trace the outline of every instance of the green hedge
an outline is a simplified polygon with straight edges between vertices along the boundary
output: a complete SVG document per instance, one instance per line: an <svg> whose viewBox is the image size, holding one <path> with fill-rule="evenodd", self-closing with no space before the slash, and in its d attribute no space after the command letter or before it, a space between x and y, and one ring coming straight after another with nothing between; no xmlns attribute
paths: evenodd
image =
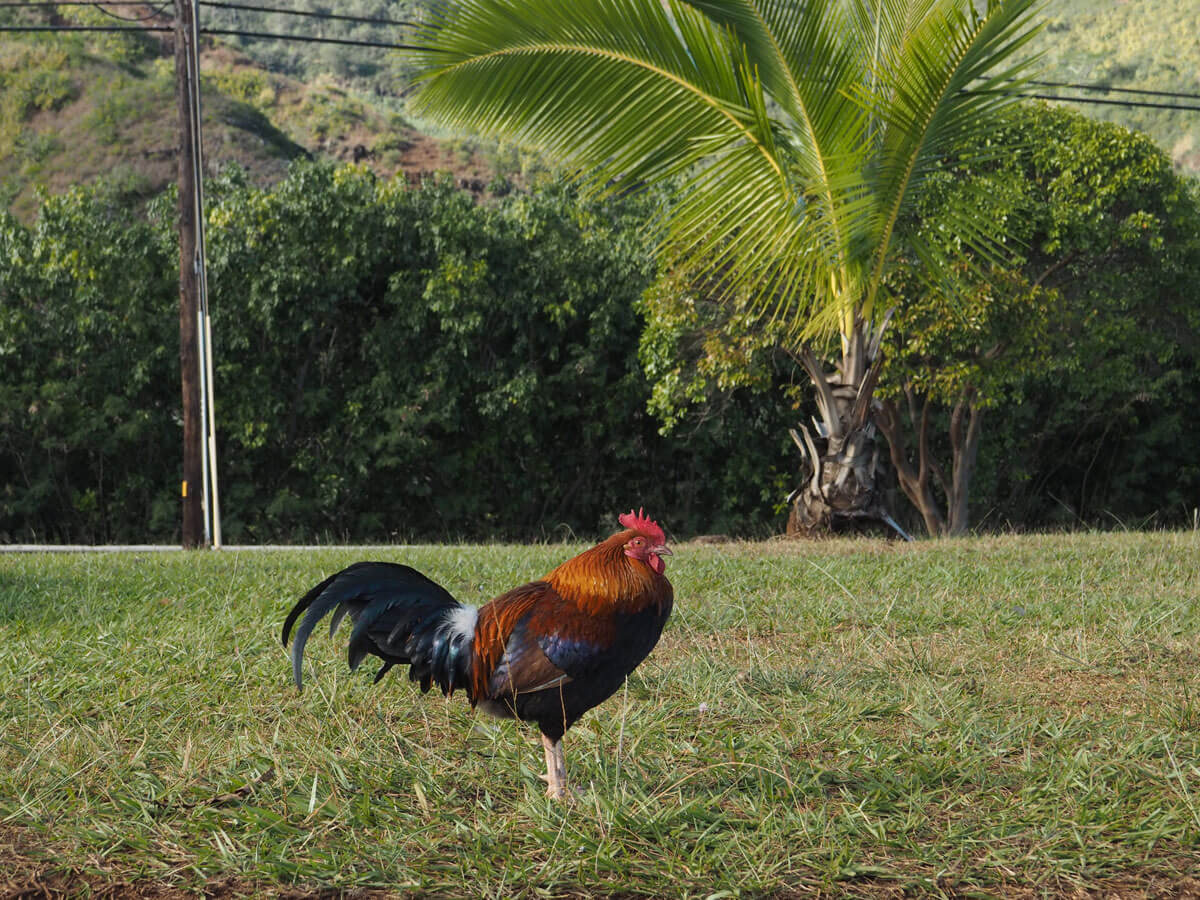
<svg viewBox="0 0 1200 900"><path fill-rule="evenodd" d="M523 539L604 533L617 512L643 503L678 536L718 532L758 536L783 530L782 499L795 484L798 457L786 434L809 396L799 374L768 359L676 418L668 436L647 408L655 377L661 394L677 371L661 361L681 352L661 329L647 331L641 314L662 315L646 221L656 212L652 195L593 203L558 185L480 202L446 183L381 182L360 169L305 162L274 188L255 187L234 170L210 184L209 236L223 522L228 541ZM988 411L972 495L973 520L990 529L1189 523L1200 501L1199 426L1200 198L1147 141L1079 117L1045 110L1015 120L1033 153L994 165L984 176L1024 197L1023 277L1056 293L1050 362L1009 352L1016 387ZM172 194L139 211L115 189L100 186L46 198L32 227L0 213L0 541L175 541L179 537L182 430L179 409L176 209ZM894 356L892 365L933 365Z"/></svg>
<svg viewBox="0 0 1200 900"><path fill-rule="evenodd" d="M618 512L643 503L676 533L772 531L790 460L783 425L749 404L733 405L724 417L667 439L645 410L649 389L635 355L641 323L633 307L656 273L644 229L650 198L591 204L558 187L481 204L447 184L382 182L360 169L303 163L271 190L254 187L235 171L212 184L208 236L223 523L227 541L529 538L605 532ZM179 408L175 199L165 195L142 217L105 189L78 189L46 200L34 227L0 219L0 540L111 541L175 540L178 536L181 430Z"/></svg>

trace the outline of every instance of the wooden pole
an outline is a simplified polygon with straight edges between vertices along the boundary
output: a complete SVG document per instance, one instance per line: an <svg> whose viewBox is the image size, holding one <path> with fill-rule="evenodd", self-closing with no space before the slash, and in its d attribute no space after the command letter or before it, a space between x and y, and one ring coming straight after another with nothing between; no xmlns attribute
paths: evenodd
<svg viewBox="0 0 1200 900"><path fill-rule="evenodd" d="M206 259L207 240L204 207L204 161L203 154L200 61L200 0L188 0L191 6L192 28L189 56L193 131L193 159L195 174L195 201L194 206L197 272L199 289L200 380L202 393L201 412L203 440L202 461L204 488L204 516L205 542L215 550L222 546L218 481L214 390L214 370L211 320L208 301L209 296Z"/></svg>
<svg viewBox="0 0 1200 900"><path fill-rule="evenodd" d="M189 48L193 36L192 7L190 0L175 0L175 49L176 87L179 121L179 146L178 169L180 254L180 370L182 390L183 447L182 496L182 544L185 549L200 547L204 540L203 480L203 437L199 375L199 280L194 208L196 190L191 90L196 89L189 74Z"/></svg>

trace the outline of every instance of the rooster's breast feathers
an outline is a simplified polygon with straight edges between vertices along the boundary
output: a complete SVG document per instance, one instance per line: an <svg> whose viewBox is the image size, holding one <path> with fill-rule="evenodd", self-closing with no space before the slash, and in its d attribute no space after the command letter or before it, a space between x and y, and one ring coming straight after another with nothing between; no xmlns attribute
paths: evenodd
<svg viewBox="0 0 1200 900"><path fill-rule="evenodd" d="M523 718L522 706L542 706L532 695L554 692L555 719L567 723L611 694L656 644L672 606L671 584L648 566L623 556L617 543L607 548L604 543L553 571L545 578L502 594L480 610L473 648L472 699L494 710L496 705Z"/></svg>

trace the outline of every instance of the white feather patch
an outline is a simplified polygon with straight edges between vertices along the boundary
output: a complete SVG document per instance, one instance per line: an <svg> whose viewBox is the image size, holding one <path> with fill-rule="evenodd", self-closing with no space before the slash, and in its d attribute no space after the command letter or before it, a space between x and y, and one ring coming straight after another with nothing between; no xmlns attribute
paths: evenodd
<svg viewBox="0 0 1200 900"><path fill-rule="evenodd" d="M473 642L474 634L478 618L478 611L476 607L464 605L451 611L445 620L445 625L452 638L460 634L464 636L464 646Z"/></svg>

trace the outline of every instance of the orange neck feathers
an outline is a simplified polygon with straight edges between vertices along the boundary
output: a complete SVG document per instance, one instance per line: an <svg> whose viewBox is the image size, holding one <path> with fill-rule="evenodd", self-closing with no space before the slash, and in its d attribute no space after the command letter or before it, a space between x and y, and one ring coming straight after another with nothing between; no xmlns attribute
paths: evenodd
<svg viewBox="0 0 1200 900"><path fill-rule="evenodd" d="M628 530L613 535L603 542L560 565L544 578L560 595L588 615L600 616L616 612L628 614L638 612L652 604L660 605L672 597L671 585L664 576L657 573L645 562L626 556L624 546L636 533Z"/></svg>

